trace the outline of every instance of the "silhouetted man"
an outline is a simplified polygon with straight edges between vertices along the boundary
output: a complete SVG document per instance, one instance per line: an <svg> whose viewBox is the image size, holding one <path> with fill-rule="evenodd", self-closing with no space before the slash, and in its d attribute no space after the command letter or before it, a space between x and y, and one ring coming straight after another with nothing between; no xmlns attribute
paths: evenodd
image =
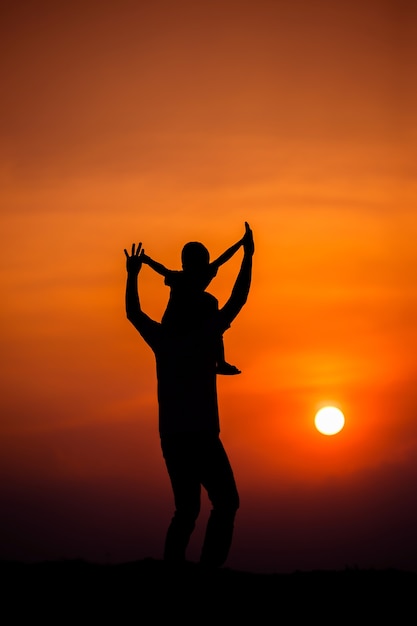
<svg viewBox="0 0 417 626"><path fill-rule="evenodd" d="M193 308L192 322L176 331L152 319L142 311L138 289L138 277L143 261L142 243L132 245L131 254L124 250L127 260L126 311L128 318L154 352L156 359L161 447L173 489L175 509L165 540L164 560L176 563L184 563L186 550L200 510L201 485L205 488L212 505L200 559L200 563L206 566L219 567L225 562L231 545L235 516L239 506L239 497L232 469L220 438L219 416L217 399L216 370L218 340L229 327L246 302L250 288L254 248L252 231L247 223L243 242L244 256L230 298L220 310L217 305L207 308L205 291L190 304Z"/></svg>

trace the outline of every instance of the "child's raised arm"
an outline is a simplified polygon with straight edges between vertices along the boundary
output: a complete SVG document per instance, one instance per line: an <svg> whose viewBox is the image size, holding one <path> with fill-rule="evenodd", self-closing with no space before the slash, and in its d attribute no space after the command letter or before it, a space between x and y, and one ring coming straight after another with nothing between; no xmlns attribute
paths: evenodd
<svg viewBox="0 0 417 626"><path fill-rule="evenodd" d="M142 256L142 262L150 266L154 271L163 276L166 277L169 275L171 270L167 269L165 266L160 263L155 261L152 259L147 255L143 253Z"/></svg>
<svg viewBox="0 0 417 626"><path fill-rule="evenodd" d="M216 259L209 264L212 268L217 270L220 266L227 262L237 251L243 244L244 237L234 244L223 253Z"/></svg>

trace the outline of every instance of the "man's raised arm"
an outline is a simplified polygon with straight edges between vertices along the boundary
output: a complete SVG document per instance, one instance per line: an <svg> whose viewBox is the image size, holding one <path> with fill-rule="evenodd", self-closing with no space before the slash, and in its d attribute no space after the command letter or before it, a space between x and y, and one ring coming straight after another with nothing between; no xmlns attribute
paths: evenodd
<svg viewBox="0 0 417 626"><path fill-rule="evenodd" d="M229 325L236 317L247 300L251 283L252 273L252 257L254 253L254 248L253 233L246 221L245 226L246 231L243 240L244 255L239 273L236 280L230 297L220 311L221 315Z"/></svg>
<svg viewBox="0 0 417 626"><path fill-rule="evenodd" d="M127 277L126 285L125 300L126 314L128 319L138 331L146 342L152 347L156 338L155 333L160 324L153 320L146 314L143 311L141 307L138 289L138 276L142 266L143 260L143 253L142 244L140 243L136 246L132 243L131 255L125 249Z"/></svg>

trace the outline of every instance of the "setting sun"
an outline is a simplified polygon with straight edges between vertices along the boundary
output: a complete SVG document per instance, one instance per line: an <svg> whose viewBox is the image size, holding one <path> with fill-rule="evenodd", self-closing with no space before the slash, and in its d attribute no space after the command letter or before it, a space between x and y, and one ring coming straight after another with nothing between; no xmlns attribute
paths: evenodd
<svg viewBox="0 0 417 626"><path fill-rule="evenodd" d="M345 419L341 410L335 407L327 406L321 409L316 413L315 420L315 426L319 432L325 435L334 435L341 431L345 423Z"/></svg>

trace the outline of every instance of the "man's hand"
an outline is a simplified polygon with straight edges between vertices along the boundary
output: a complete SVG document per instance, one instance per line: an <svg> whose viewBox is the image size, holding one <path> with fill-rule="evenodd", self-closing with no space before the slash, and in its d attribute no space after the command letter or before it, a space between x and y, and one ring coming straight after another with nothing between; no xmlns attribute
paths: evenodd
<svg viewBox="0 0 417 626"><path fill-rule="evenodd" d="M245 234L243 238L243 244L245 253L252 255L254 254L254 243L252 230L247 222L245 222Z"/></svg>
<svg viewBox="0 0 417 626"><path fill-rule="evenodd" d="M143 261L144 250L142 247L142 243L138 243L137 247L132 243L131 254L130 256L126 249L123 249L126 257L126 268L128 273L138 274L141 268Z"/></svg>

